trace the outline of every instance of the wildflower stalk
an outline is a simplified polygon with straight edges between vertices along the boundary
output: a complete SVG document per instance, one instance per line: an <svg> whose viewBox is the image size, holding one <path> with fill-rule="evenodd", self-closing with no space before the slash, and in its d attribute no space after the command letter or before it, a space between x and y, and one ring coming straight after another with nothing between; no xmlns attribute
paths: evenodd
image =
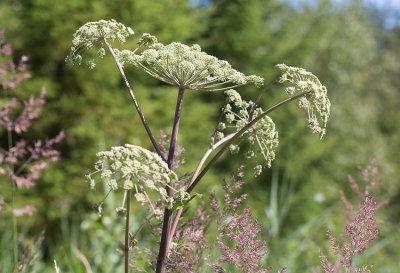
<svg viewBox="0 0 400 273"><path fill-rule="evenodd" d="M234 133L233 133L226 136L220 140L211 147L209 149L204 155L200 162L199 163L191 179L190 184L191 185L194 181L194 180L198 175L202 167L207 159L211 153L224 143L230 139L236 134Z"/></svg>
<svg viewBox="0 0 400 273"><path fill-rule="evenodd" d="M232 133L220 140L211 147L209 149L204 155L200 162L199 163L191 179L190 184L191 185L194 181L195 179L198 175L202 167L209 156L212 152L235 135L236 134ZM172 226L169 238L169 243L171 242L182 213L184 208L180 208L182 209L179 209L176 215L173 223Z"/></svg>
<svg viewBox="0 0 400 273"><path fill-rule="evenodd" d="M166 161L162 154L154 137L147 123L136 98L125 74L121 63L119 62L117 57L113 49L105 37L104 41L113 57L120 72L125 84L127 87L129 91L132 100L139 115L142 122L151 141L158 155L165 161Z"/></svg>
<svg viewBox="0 0 400 273"><path fill-rule="evenodd" d="M130 214L131 196L132 190L127 190L127 208L126 217L125 236L125 249L124 247L125 253L125 273L129 273L129 250L130 248L129 231Z"/></svg>
<svg viewBox="0 0 400 273"><path fill-rule="evenodd" d="M261 119L268 114L282 106L290 102L306 95L307 93L305 92L300 94L299 94L282 101L274 106L265 111L261 114L255 118L245 126L226 142L226 143L221 149L211 160L205 167L202 171L194 180L191 184L186 191L186 192L190 193L197 185L202 178L221 156L229 147L233 142L237 139Z"/></svg>
<svg viewBox="0 0 400 273"><path fill-rule="evenodd" d="M223 119L226 107L226 105L223 107L217 122L216 125L216 126L212 135L211 138L210 144L211 148L213 148L215 140L218 130L218 128Z"/></svg>
<svg viewBox="0 0 400 273"><path fill-rule="evenodd" d="M19 175L28 165L29 164L33 161L33 156L31 155L18 169L15 173L17 175Z"/></svg>
<svg viewBox="0 0 400 273"><path fill-rule="evenodd" d="M13 252L14 268L14 272L18 272L18 251L17 232L18 232L17 227L17 216L13 213L12 212L13 230ZM13 212L16 208L16 190L17 190L16 186L16 182L11 179L12 187L12 204ZM12 150L12 133L10 129L7 129L8 141L8 152L12 154L11 148ZM10 167L12 171L13 173L14 171L14 164L10 163Z"/></svg>
<svg viewBox="0 0 400 273"><path fill-rule="evenodd" d="M17 226L17 220L16 216L13 212L12 214L12 221L13 229L12 227L13 233L13 253L14 271L12 272L17 272L18 270L18 252L17 231L18 233ZM8 127L6 127L7 133L8 149L7 153L11 156L12 150L12 130ZM11 177L12 189L12 212L16 208L15 203L16 205L16 189L17 191L15 180L14 182ZM14 164L9 162L9 166L13 173L14 171ZM4 98L7 99L7 91L5 88L4 93Z"/></svg>
<svg viewBox="0 0 400 273"><path fill-rule="evenodd" d="M13 213L13 255L14 263L15 269L14 267L14 272L17 272L18 270L18 251L17 232L17 222L16 215ZM16 207L15 208L16 191L16 185L13 181L12 183L12 195L13 211Z"/></svg>
<svg viewBox="0 0 400 273"><path fill-rule="evenodd" d="M261 119L268 114L282 106L307 94L306 92L302 93L284 100L265 111L261 114L252 120L238 132L230 134L225 137L213 145L205 154L198 165L191 179L190 184L186 192L190 193L199 182L202 178L224 152L228 149L231 144ZM177 213L172 226L170 235L169 242L171 242L175 232L183 210L181 208ZM216 155L212 159L206 166L199 175L200 170L211 153L224 143L226 143Z"/></svg>
<svg viewBox="0 0 400 273"><path fill-rule="evenodd" d="M169 241L171 230L172 225L172 221L173 211L166 208L164 212L163 226L162 231L159 252L157 260L156 273L164 273L166 270L167 255L169 250L170 240ZM169 169L172 170L174 166L174 157L179 128L184 92L185 91L184 87L180 86L178 94L175 114L169 149L167 164ZM166 189L169 197L173 195L171 188L167 184Z"/></svg>
<svg viewBox="0 0 400 273"><path fill-rule="evenodd" d="M173 126L173 131L172 131L170 144L167 163L170 170L174 169L173 168L174 162L174 157L179 128L180 118L182 109L183 97L185 89L183 87L179 87L179 91L177 101L175 114Z"/></svg>
<svg viewBox="0 0 400 273"><path fill-rule="evenodd" d="M146 225L150 223L150 221L154 216L154 214L151 214L150 216L146 218L145 223L144 221L135 233L130 239L130 243L129 245L130 247L134 246L137 242L135 243L136 240L135 239L137 236Z"/></svg>
<svg viewBox="0 0 400 273"><path fill-rule="evenodd" d="M252 120L254 112L260 101L263 94L274 84L279 81L280 76L279 76L273 80L266 85L260 93L257 98L251 110L250 109L249 117L248 121L250 122Z"/></svg>

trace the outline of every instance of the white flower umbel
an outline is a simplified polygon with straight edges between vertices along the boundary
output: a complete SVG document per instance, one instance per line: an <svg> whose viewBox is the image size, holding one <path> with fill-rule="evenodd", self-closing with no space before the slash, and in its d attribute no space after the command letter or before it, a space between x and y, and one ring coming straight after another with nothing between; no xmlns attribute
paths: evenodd
<svg viewBox="0 0 400 273"><path fill-rule="evenodd" d="M288 82L290 86L286 88L286 92L289 96L296 92L305 93L306 95L299 100L299 107L307 110L308 114L309 127L314 134L319 134L321 138L325 135L328 118L329 120L331 103L327 95L327 90L325 86L321 84L319 80L316 76L302 68L292 67L282 64L278 64L277 67L282 71L282 75L279 80L280 83Z"/></svg>
<svg viewBox="0 0 400 273"><path fill-rule="evenodd" d="M254 170L256 176L260 174L262 170L262 165L271 166L271 162L275 159L275 150L279 142L278 139L278 133L275 127L275 125L271 118L266 115L255 124L241 136L242 139L246 139L250 144L249 150L245 152L247 158L257 158L260 154L267 163L257 165ZM219 131L217 134L218 139L224 137L222 131L226 128L233 128L234 132L238 132L249 123L250 112L254 104L253 102L247 102L241 99L240 94L234 90L231 89L224 92L227 96L227 103L224 109L226 124L221 122L218 127ZM256 108L254 112L254 118L264 112L261 108ZM230 150L234 153L238 152L239 148L237 145L231 145Z"/></svg>
<svg viewBox="0 0 400 273"><path fill-rule="evenodd" d="M85 63L92 70L95 66L94 59L97 57L101 58L105 55L104 40L116 40L122 43L125 42L127 37L134 34L134 31L129 27L124 26L122 23L118 23L113 19L109 20L102 20L95 22L88 22L78 29L73 36L73 46L69 54L66 59L66 63L73 65L81 65L83 56L90 49L94 47L96 48L95 56Z"/></svg>
<svg viewBox="0 0 400 273"><path fill-rule="evenodd" d="M172 209L176 206L180 206L190 199L189 194L181 190L172 189L175 195L168 197L165 187L169 185L173 185L178 179L177 175L173 172L169 170L167 164L156 154L148 150L138 146L126 144L125 146L112 147L110 151L103 151L96 154L100 159L95 165L96 172L88 172L86 176L93 186L94 184L93 174L99 173L101 178L111 190L115 191L119 189L128 190L135 190L135 199L143 205L148 205L158 217L158 214L163 212L155 207L156 201L163 201L166 205L168 209ZM151 200L155 192L157 196L158 200Z"/></svg>
<svg viewBox="0 0 400 273"><path fill-rule="evenodd" d="M205 91L214 91L225 90L250 83L260 86L263 85L263 78L254 75L246 76L242 73L232 68L230 64L226 61L220 60L213 56L209 55L202 51L199 45L189 46L176 42L165 45L159 43L155 43L139 55L129 50L118 51L117 54L121 63L127 63L132 64L142 69L151 76L169 84L185 89Z"/></svg>

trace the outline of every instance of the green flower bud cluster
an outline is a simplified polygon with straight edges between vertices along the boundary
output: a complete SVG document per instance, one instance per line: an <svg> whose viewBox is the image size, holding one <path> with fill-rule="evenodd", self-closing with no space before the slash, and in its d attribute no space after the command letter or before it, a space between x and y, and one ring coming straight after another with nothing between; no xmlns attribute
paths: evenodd
<svg viewBox="0 0 400 273"><path fill-rule="evenodd" d="M263 78L254 75L246 76L242 73L232 68L230 64L226 61L220 60L213 56L209 55L202 51L198 44L190 46L175 42L165 45L156 42L152 39L153 44L139 55L130 50L116 51L120 62L132 64L142 69L151 76L171 85L177 86L186 89L205 91L214 91L225 90L250 83L254 83L257 87L263 85Z"/></svg>
<svg viewBox="0 0 400 273"><path fill-rule="evenodd" d="M249 150L245 154L247 158L257 158L260 154L267 163L259 164L253 169L256 176L260 174L264 165L270 167L272 162L275 158L275 149L279 143L278 138L278 132L275 127L274 123L270 117L266 116L261 119L251 128L244 133L241 138L245 138L250 144ZM224 107L225 119L228 125L221 122L218 127L217 138L224 138L223 129L228 128L232 128L236 133L249 123L250 112L254 104L253 102L247 102L242 99L239 93L232 89L224 92L227 96L227 105ZM237 153L239 150L239 146L235 145L231 145L229 150L233 153ZM260 108L256 108L253 116L256 117L264 111Z"/></svg>
<svg viewBox="0 0 400 273"><path fill-rule="evenodd" d="M83 56L91 48L96 46L97 48L95 56L85 63L89 69L93 69L95 66L94 60L96 57L103 58L105 54L104 44L104 40L116 40L122 43L125 42L127 37L134 34L134 31L129 27L117 22L113 19L109 20L102 20L95 22L88 22L78 29L73 36L73 46L69 54L66 59L66 62L71 65L81 65Z"/></svg>
<svg viewBox="0 0 400 273"><path fill-rule="evenodd" d="M157 39L156 37L152 35L147 33L143 33L141 38L140 39L138 43L139 45L150 46L155 45L153 44L157 43Z"/></svg>
<svg viewBox="0 0 400 273"><path fill-rule="evenodd" d="M328 118L329 120L331 103L327 95L327 90L325 86L321 84L319 80L316 76L302 68L292 67L282 64L278 64L277 67L282 71L282 75L279 80L280 83L288 82L290 86L286 88L286 92L288 95L292 95L296 92L304 93L307 95L299 99L299 107L307 110L308 114L309 127L314 134L319 134L321 138L325 135Z"/></svg>
<svg viewBox="0 0 400 273"><path fill-rule="evenodd" d="M167 164L162 160L160 156L148 150L138 146L126 144L125 146L112 147L110 151L103 151L96 154L100 159L95 165L95 172L90 171L85 175L93 189L96 181L92 178L96 174L100 174L100 179L104 181L110 190L115 191L119 189L135 191L135 199L143 205L149 205L153 212L157 216L161 216L163 211L154 207L155 202L150 199L155 193L157 196L157 201L161 201L166 204L168 209L172 209L185 203L190 199L190 195L185 192L183 188L178 190L171 188L174 193L172 197L167 195L166 186L173 184L179 179L174 172L169 170Z"/></svg>

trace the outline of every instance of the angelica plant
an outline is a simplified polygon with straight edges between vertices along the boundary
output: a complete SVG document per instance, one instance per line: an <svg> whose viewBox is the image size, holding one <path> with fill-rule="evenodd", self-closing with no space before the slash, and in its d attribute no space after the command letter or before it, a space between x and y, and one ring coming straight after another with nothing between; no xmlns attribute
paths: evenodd
<svg viewBox="0 0 400 273"><path fill-rule="evenodd" d="M301 68L290 67L282 64L277 66L281 73L280 78L266 85L255 102L242 100L240 94L234 89L247 84L252 84L257 88L263 87L264 82L263 78L253 75L248 76L236 70L225 60L221 60L204 52L198 44L190 46L176 42L165 45L159 42L157 38L147 33L143 34L134 50L113 48L109 42L113 40L124 43L128 37L134 34L134 30L114 20L85 23L74 35L71 51L66 60L70 65L80 65L84 63L91 69L95 68L96 60L105 56L107 49L114 59L132 100L156 153L151 152L140 147L127 144L123 147L115 147L108 151L97 153L101 160L96 165L95 171L86 173L92 189L96 183L94 176L106 183L110 190L125 190L126 208L119 208L117 212L126 214L125 247L125 272L129 272L129 219L131 195L134 191L136 200L149 208L152 214L163 217L161 237L156 267L156 272L166 272L169 250L184 207L197 195L193 190L219 158L228 150L234 153L240 149L240 141L250 142L250 147L245 155L250 158L254 157L258 160L253 172L258 176L264 167L270 167L274 159L279 135L274 123L269 114L287 103L299 99L299 106L308 112L309 127L323 138L330 113L330 102L327 96L326 87L321 84L316 76ZM175 156L184 95L186 90L211 92L226 91L227 99L222 111L222 117L218 122L210 142L210 147L205 153L193 174L184 187L177 187L179 180L176 174ZM126 65L131 65L159 80L177 88L177 99L169 146L167 154L163 154L152 133L123 69ZM265 110L258 106L261 97L270 86L276 82L287 83L286 92L290 97Z"/></svg>

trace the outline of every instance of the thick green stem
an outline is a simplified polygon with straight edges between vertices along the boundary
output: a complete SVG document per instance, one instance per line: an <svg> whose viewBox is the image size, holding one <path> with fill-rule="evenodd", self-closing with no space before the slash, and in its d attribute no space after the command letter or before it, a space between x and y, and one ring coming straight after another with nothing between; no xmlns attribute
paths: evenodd
<svg viewBox="0 0 400 273"><path fill-rule="evenodd" d="M127 193L127 209L126 216L125 235L125 245L124 249L125 255L125 273L129 273L129 255L130 243L129 236L130 214L131 196L132 190L128 190Z"/></svg>
<svg viewBox="0 0 400 273"><path fill-rule="evenodd" d="M119 62L117 57L113 49L110 45L106 39L104 39L104 41L112 55L121 74L125 84L127 87L129 91L132 100L138 113L141 120L152 143L158 155L166 162L166 160L163 156L161 150L160 150L156 141L150 129L140 108L132 89L126 76L124 72L122 64Z"/></svg>
<svg viewBox="0 0 400 273"><path fill-rule="evenodd" d="M170 234L172 222L172 217L173 213L170 209L165 209L163 223L160 246L157 262L156 273L166 273L167 258L170 242ZM177 101L175 114L173 128L171 136L170 146L169 150L167 163L170 170L172 170L174 166L174 158L177 140L178 136L179 126L182 108L183 98L184 93L185 89L180 86ZM166 189L169 197L173 195L171 188L167 186Z"/></svg>

